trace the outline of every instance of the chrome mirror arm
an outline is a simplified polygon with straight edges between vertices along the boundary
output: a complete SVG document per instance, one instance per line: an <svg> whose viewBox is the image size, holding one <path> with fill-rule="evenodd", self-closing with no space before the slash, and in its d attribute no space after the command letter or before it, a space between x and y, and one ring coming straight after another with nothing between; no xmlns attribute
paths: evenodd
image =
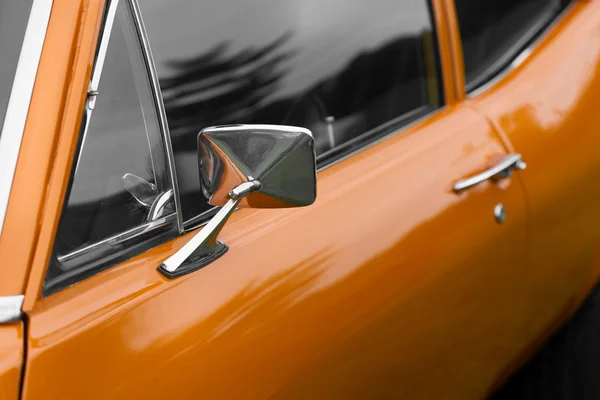
<svg viewBox="0 0 600 400"><path fill-rule="evenodd" d="M216 260L228 251L228 246L218 239L219 234L229 218L241 200L248 195L260 189L261 185L257 180L240 184L230 192L228 201L210 221L206 226L178 251L162 263L158 268L161 273L171 279L197 270Z"/></svg>
<svg viewBox="0 0 600 400"><path fill-rule="evenodd" d="M316 198L316 159L314 138L309 130L301 127L274 125L222 125L202 129L198 135L198 161L201 193L208 204L222 207L207 225L177 252L163 262L157 269L168 278L175 278L199 269L216 260L229 249L222 241L218 240L218 235L236 207L267 208L281 208L302 207L312 205Z"/></svg>

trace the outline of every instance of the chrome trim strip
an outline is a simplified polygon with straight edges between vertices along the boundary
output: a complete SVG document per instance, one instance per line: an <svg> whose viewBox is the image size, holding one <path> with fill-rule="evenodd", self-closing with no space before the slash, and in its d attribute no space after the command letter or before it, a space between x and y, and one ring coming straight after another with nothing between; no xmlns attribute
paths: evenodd
<svg viewBox="0 0 600 400"><path fill-rule="evenodd" d="M119 0L112 0L107 11L99 47L94 64L92 75L89 86L89 92L97 92L106 56L108 46L115 18Z"/></svg>
<svg viewBox="0 0 600 400"><path fill-rule="evenodd" d="M66 254L57 256L57 260L62 263L67 263L76 259L96 252L113 248L136 239L153 231L170 226L177 222L178 231L182 232L179 223L181 216L179 212L175 212L126 231ZM83 147L90 119L93 109L93 103L97 94L113 26L115 21L119 0L112 0L108 6L103 24L101 36L88 90L88 100L86 104L86 118L82 141L79 147ZM170 174L175 190L170 189L164 193L165 197L159 206L164 207L177 188L173 169L172 150L169 136L164 134L164 129L161 129L165 142ZM140 36L139 18L132 0L127 1L131 7L135 25ZM156 75L150 74L152 90L156 96ZM142 52L150 73L150 69L144 42L142 41ZM157 105L161 124L164 124L164 109ZM176 210L179 203L176 202Z"/></svg>
<svg viewBox="0 0 600 400"><path fill-rule="evenodd" d="M180 200L180 193L177 178L175 161L167 118L157 73L147 34L140 11L139 5L137 0L129 0L132 8L135 22L139 32L142 45L142 52L146 61L151 80L151 84L159 114L159 118L161 125L167 156L168 163L174 192L175 204L175 209L177 216L177 224L179 233L183 235L184 231L183 217Z"/></svg>
<svg viewBox="0 0 600 400"><path fill-rule="evenodd" d="M349 158L370 148L390 138L403 133L410 128L446 109L446 104L438 107L430 105L428 106L422 106L382 125L374 129L386 128L408 118L409 119L419 113L424 112L425 108L423 107L435 107L431 111L427 112L411 121L391 130L374 140L366 142L364 145L349 153L317 169L318 173L348 159ZM329 151L318 156L317 157L317 162L329 154ZM346 143L350 143L356 139L362 138L366 134L373 132L373 131L368 131L358 137Z"/></svg>
<svg viewBox="0 0 600 400"><path fill-rule="evenodd" d="M165 192L161 194L156 198L154 203L151 206L148 215L148 221L154 221L161 217L166 208L173 199L173 191L174 190L170 189Z"/></svg>
<svg viewBox="0 0 600 400"><path fill-rule="evenodd" d="M366 142L363 146L317 169L317 173L329 168L390 138L394 136L402 134L406 130L427 119L432 117L447 107L444 104L443 106L435 108L419 117L384 134L374 140ZM183 233L188 233L196 230L208 224L220 209L219 207L213 207L185 221L185 228ZM405 114L378 127L364 133L354 139L362 139L367 134L371 134L379 129L384 129L414 115L423 111L422 107ZM330 151L317 156L317 161L330 154Z"/></svg>
<svg viewBox="0 0 600 400"><path fill-rule="evenodd" d="M13 296L6 296L0 297L0 324L6 324L14 322L20 320L22 313L21 309L24 299L24 295L15 295Z"/></svg>
<svg viewBox="0 0 600 400"><path fill-rule="evenodd" d="M34 86L43 46L49 22L53 0L34 0L32 6L13 83L0 139L0 158L3 164L0 170L0 235L1 235L17 163Z"/></svg>
<svg viewBox="0 0 600 400"><path fill-rule="evenodd" d="M481 85L468 92L466 96L469 99L473 98L485 92L496 85L512 71L516 69L528 59L532 53L534 48L538 46L539 44L549 33L561 21L572 6L572 4L568 6L558 14L554 16L552 21L541 21L534 25L529 31L538 31L528 39L532 42L514 57L510 64L500 70L490 79Z"/></svg>
<svg viewBox="0 0 600 400"><path fill-rule="evenodd" d="M81 142L78 148L83 149L87 136L91 118L95 105L96 100L99 93L98 89L106 56L108 46L119 0L112 0L106 15L103 28L101 28L102 32L94 65L88 88L88 94L85 107L85 120L83 129ZM81 159L82 151L79 151L78 157L75 164L75 173L76 173Z"/></svg>
<svg viewBox="0 0 600 400"><path fill-rule="evenodd" d="M169 226L176 221L176 214L174 213L151 222L141 225L130 230L119 234L66 254L57 257L58 261L62 263L68 262L76 258L93 252L102 247L114 247L123 243L134 239L140 236L163 227Z"/></svg>
<svg viewBox="0 0 600 400"><path fill-rule="evenodd" d="M188 233L206 225L215 214L219 211L219 207L211 207L211 208L185 221L184 226L184 233Z"/></svg>

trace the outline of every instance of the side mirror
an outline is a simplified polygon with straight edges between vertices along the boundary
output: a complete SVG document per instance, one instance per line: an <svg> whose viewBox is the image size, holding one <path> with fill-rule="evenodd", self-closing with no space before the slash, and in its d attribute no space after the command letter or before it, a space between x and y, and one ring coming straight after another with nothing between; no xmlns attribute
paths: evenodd
<svg viewBox="0 0 600 400"><path fill-rule="evenodd" d="M159 271L169 278L174 278L199 269L222 256L229 249L217 236L236 207L265 208L282 208L308 206L316 200L316 166L315 145L313 137L309 130L297 127L272 125L231 125L207 128L201 131L198 137L199 164L202 193L208 203L222 208L202 230L176 253L159 266Z"/></svg>

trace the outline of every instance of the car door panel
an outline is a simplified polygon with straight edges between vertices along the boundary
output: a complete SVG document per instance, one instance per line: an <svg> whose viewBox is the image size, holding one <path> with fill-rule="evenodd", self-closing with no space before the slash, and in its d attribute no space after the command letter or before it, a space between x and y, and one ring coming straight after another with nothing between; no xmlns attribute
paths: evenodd
<svg viewBox="0 0 600 400"><path fill-rule="evenodd" d="M506 152L503 145L486 121L467 106L449 108L319 173L317 202L309 208L294 210L242 210L235 213L221 235L230 248L227 254L204 269L172 281L159 274L155 268L188 240L189 234L37 302L31 314L28 357L23 398L165 398L276 398L402 396L459 398L482 395L540 322L526 308L538 278L525 272L526 210L522 188L513 177L498 185L488 182L460 195L451 191L453 182L484 168L490 158ZM493 207L502 201L509 217L501 226L494 221Z"/></svg>
<svg viewBox="0 0 600 400"><path fill-rule="evenodd" d="M0 327L0 399L6 400L13 399L19 399L20 386L21 382L21 370L24 360L24 334L22 322L17 322L13 324Z"/></svg>
<svg viewBox="0 0 600 400"><path fill-rule="evenodd" d="M516 151L523 154L530 167L522 176L532 206L531 265L538 273L542 290L531 305L538 310L540 318L545 318L555 326L565 316L558 313L566 308L573 311L597 282L600 271L600 228L596 222L600 217L600 190L596 183L600 177L598 136L600 129L597 105L600 99L600 4L593 2L575 2L533 49L527 59L508 73L502 80L481 94L472 98L471 103L497 126L502 135L506 136Z"/></svg>

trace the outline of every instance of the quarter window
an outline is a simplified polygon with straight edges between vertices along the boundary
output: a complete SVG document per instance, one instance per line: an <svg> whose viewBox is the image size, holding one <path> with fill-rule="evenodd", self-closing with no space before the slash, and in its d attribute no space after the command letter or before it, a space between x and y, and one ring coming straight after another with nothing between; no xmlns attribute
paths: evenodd
<svg viewBox="0 0 600 400"><path fill-rule="evenodd" d="M201 194L196 151L197 135L202 128L220 124L257 123L295 125L309 128L314 134L321 165L350 152L381 135L397 130L400 124L434 109L441 104L432 18L427 0L293 0L280 1L260 0L182 0L174 3L161 0L139 0L158 74L174 149L184 219L188 220L208 209Z"/></svg>
<svg viewBox="0 0 600 400"><path fill-rule="evenodd" d="M103 30L81 129L79 148L75 158L70 184L55 240L53 258L47 274L45 293L49 293L149 248L173 228L176 219L172 188L162 136L148 74L129 3L123 0L110 3L107 8Z"/></svg>
<svg viewBox="0 0 600 400"><path fill-rule="evenodd" d="M462 42L467 90L470 91L482 85L508 66L523 49L572 1L570 0L455 0Z"/></svg>

